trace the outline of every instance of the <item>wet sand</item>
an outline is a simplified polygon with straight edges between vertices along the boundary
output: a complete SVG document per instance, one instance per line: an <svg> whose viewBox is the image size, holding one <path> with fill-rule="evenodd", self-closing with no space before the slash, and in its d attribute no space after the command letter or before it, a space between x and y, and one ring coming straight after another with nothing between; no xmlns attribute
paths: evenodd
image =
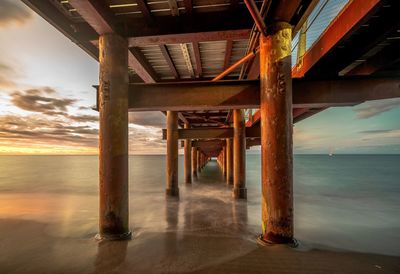
<svg viewBox="0 0 400 274"><path fill-rule="evenodd" d="M258 215L249 213L258 210L258 201L253 197L247 201L235 201L231 198L230 189L220 181L220 175L215 163L207 167L207 171L202 172L199 179L191 186L180 185L181 195L180 200L168 199L163 195L163 188L158 192L143 188L131 191L130 220L133 233L133 240L124 242L97 242L94 238L97 228L97 195L89 194L54 193L0 193L0 273L248 273L400 273L400 257L333 250L323 246L317 247L299 239L301 245L295 249L284 246L261 247L256 244L256 236L260 229Z"/></svg>
<svg viewBox="0 0 400 274"><path fill-rule="evenodd" d="M0 225L1 240L0 245L0 273L178 273L192 272L197 273L400 273L400 259L396 257L369 254L313 250L293 249L285 246L259 247L254 241L228 235L217 235L216 231L188 232L142 233L129 242L105 242L99 243L90 238L58 237L51 234L51 226L36 221L8 220L1 220Z"/></svg>

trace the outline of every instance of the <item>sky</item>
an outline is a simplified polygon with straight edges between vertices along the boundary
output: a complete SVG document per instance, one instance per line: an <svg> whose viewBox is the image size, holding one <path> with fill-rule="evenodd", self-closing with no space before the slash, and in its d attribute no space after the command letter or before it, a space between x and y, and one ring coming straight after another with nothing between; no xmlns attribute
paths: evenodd
<svg viewBox="0 0 400 274"><path fill-rule="evenodd" d="M0 0L0 155L39 154L98 154L98 113L90 108L95 104L95 90L91 86L98 83L98 63L81 49L39 16L19 1L9 0ZM296 124L294 128L294 153L310 154L326 154L330 152L346 154L400 154L400 98L367 102L354 107L330 108ZM166 150L161 131L165 126L165 116L159 112L130 113L129 134L129 154L164 154ZM249 153L258 153L260 148L254 147Z"/></svg>

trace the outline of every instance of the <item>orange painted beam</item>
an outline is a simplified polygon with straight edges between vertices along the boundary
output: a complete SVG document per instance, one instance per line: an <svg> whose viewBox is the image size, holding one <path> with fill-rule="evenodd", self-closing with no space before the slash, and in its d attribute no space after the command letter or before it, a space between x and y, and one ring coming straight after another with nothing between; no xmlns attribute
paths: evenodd
<svg viewBox="0 0 400 274"><path fill-rule="evenodd" d="M364 18L382 2L379 0L353 0L343 8L339 15L335 18L320 37L305 54L301 63L293 68L292 73L292 78L299 78L304 77L306 73L344 37L354 28L361 23Z"/></svg>

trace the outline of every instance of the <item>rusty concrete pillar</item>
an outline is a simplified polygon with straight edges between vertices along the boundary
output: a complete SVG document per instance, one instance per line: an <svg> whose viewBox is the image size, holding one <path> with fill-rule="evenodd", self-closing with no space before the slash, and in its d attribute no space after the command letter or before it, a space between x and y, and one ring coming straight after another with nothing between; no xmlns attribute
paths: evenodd
<svg viewBox="0 0 400 274"><path fill-rule="evenodd" d="M105 34L100 36L99 43L99 61L100 65L99 90L99 193L100 197L99 220L99 233L96 237L99 239L114 240L131 239L131 234L129 227L128 174L128 44L126 40L115 34Z"/></svg>
<svg viewBox="0 0 400 274"><path fill-rule="evenodd" d="M223 146L222 155L222 173L225 180L227 172L227 171L226 150L226 145Z"/></svg>
<svg viewBox="0 0 400 274"><path fill-rule="evenodd" d="M192 182L192 165L191 160L192 162L192 158L191 154L192 150L191 140L189 139L185 139L184 144L184 165L185 183L191 184ZM184 127L185 129L190 128L190 125L187 123L185 123Z"/></svg>
<svg viewBox="0 0 400 274"><path fill-rule="evenodd" d="M197 165L196 169L197 167L197 169L198 174L201 170L201 155L200 157L201 152L199 148L197 148Z"/></svg>
<svg viewBox="0 0 400 274"><path fill-rule="evenodd" d="M197 147L192 147L192 172L193 178L197 178Z"/></svg>
<svg viewBox="0 0 400 274"><path fill-rule="evenodd" d="M166 179L166 194L170 196L179 196L178 177L178 113L175 111L167 111L167 165L166 172L167 170Z"/></svg>
<svg viewBox="0 0 400 274"><path fill-rule="evenodd" d="M246 167L246 150L245 123L244 114L243 110L235 109L233 112L234 127L233 148L233 158L234 176L233 181L234 179L233 196L236 198L240 198L247 199L246 179L246 175L245 171Z"/></svg>
<svg viewBox="0 0 400 274"><path fill-rule="evenodd" d="M261 103L260 107L261 115L261 148L262 192L262 240L271 243L293 243L293 163L292 140L292 90L291 67L291 27L288 23L280 22L268 27L269 33L267 37L260 36L260 59Z"/></svg>
<svg viewBox="0 0 400 274"><path fill-rule="evenodd" d="M227 138L226 141L226 163L226 176L227 184L232 185L233 185L233 153L232 140L231 138Z"/></svg>

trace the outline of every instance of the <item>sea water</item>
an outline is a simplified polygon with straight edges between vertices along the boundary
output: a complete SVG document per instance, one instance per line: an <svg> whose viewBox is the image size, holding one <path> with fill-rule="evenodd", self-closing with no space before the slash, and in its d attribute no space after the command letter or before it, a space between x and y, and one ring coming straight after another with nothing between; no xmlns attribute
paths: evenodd
<svg viewBox="0 0 400 274"><path fill-rule="evenodd" d="M328 248L379 254L400 255L400 155L295 155L294 160L294 198L295 236L302 244L316 248ZM140 237L141 233L177 231L207 235L212 234L246 237L253 240L261 232L260 185L260 155L247 155L246 172L248 195L247 201L234 201L231 196L231 188L227 186L215 161L209 163L192 185L185 185L183 181L183 156L179 157L179 177L180 199L168 202L165 196L165 156L129 156L130 225L136 237ZM82 238L92 237L97 231L98 211L98 156L0 156L0 227L6 225L7 220L27 220L51 224L50 232L59 237Z"/></svg>

